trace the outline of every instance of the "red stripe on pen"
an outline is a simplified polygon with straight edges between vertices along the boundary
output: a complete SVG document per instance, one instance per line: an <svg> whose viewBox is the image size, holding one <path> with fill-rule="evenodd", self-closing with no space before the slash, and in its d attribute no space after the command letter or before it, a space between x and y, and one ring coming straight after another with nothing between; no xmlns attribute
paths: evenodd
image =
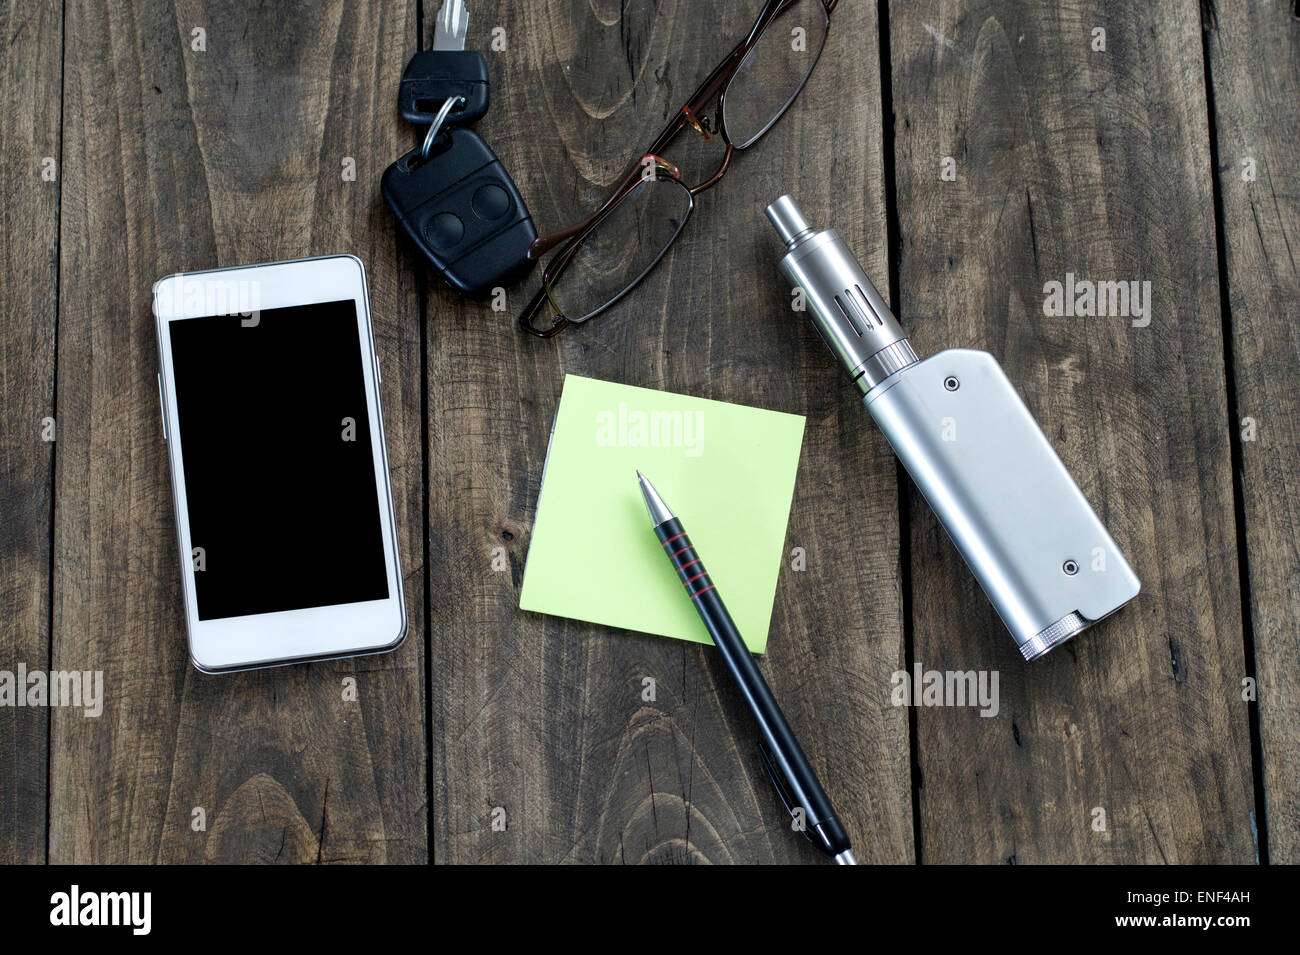
<svg viewBox="0 0 1300 955"><path fill-rule="evenodd" d="M669 555L671 557L675 557L689 550L693 547L688 543L685 547Z"/></svg>
<svg viewBox="0 0 1300 955"><path fill-rule="evenodd" d="M682 565L678 569L683 572L689 567L695 564L700 563L701 558L697 558L697 559Z"/></svg>
<svg viewBox="0 0 1300 955"><path fill-rule="evenodd" d="M668 544L680 538L685 536L685 532L683 532L668 539L663 542L663 546L666 548Z"/></svg>
<svg viewBox="0 0 1300 955"><path fill-rule="evenodd" d="M687 585L692 582L702 577L707 576L707 571L705 571L687 580L683 581L684 585Z"/></svg>
<svg viewBox="0 0 1300 955"><path fill-rule="evenodd" d="M698 592L691 594L692 599L696 598L700 596L704 593L710 590L714 589L715 585L711 583L708 587L704 588Z"/></svg>

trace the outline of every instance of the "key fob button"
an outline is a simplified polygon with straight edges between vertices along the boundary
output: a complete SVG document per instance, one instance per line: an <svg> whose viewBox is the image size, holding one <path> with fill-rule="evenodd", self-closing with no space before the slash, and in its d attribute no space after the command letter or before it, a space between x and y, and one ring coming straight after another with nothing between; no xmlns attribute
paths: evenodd
<svg viewBox="0 0 1300 955"><path fill-rule="evenodd" d="M474 211L481 219L490 220L499 218L507 213L510 208L510 199L506 191L499 186L492 184L487 184L478 188L472 199L472 207Z"/></svg>
<svg viewBox="0 0 1300 955"><path fill-rule="evenodd" d="M451 248L458 244L464 236L465 230L463 222L455 214L448 212L443 212L431 218L425 228L425 234L431 244L439 248Z"/></svg>

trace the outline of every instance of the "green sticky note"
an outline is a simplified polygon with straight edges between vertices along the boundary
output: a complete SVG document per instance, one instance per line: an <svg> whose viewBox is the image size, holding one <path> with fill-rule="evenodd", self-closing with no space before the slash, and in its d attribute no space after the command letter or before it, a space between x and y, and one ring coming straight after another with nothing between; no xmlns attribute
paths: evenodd
<svg viewBox="0 0 1300 955"><path fill-rule="evenodd" d="M640 468L681 521L750 650L761 654L765 649L804 428L804 417L567 375L555 417L520 597L521 609L704 643L712 641L654 532L635 474Z"/></svg>

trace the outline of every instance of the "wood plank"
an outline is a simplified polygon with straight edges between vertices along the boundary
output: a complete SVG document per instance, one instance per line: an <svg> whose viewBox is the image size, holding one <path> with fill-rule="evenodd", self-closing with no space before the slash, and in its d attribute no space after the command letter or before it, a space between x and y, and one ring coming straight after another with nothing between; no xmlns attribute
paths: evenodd
<svg viewBox="0 0 1300 955"><path fill-rule="evenodd" d="M756 756L756 733L713 649L523 613L517 603L551 421L566 372L805 414L808 426L786 546L808 550L808 571L782 570L764 671L825 780L864 860L909 861L912 849L906 714L888 703L888 677L903 661L896 484L893 460L815 333L790 307L790 291L777 272L779 245L763 217L763 205L792 190L809 213L850 237L883 287L887 287L875 5L840 4L823 57L798 104L699 204L681 239L648 280L611 312L549 343L523 338L512 322L541 277L511 289L505 314L437 290L431 297L429 358L432 640L430 663L436 859L457 862L821 861L809 844L795 837ZM472 10L468 46L485 50L494 27L503 27L509 55L488 54L494 82L492 111L478 127L513 172L541 230L558 229L596 202L751 22L759 4L596 5L576 1L549 5L510 3L491 15ZM680 165L701 164L708 147L687 141L667 154ZM508 551L509 572L489 570L495 546ZM657 700L640 699L645 675L657 680ZM505 831L492 831L492 811L505 809Z"/></svg>
<svg viewBox="0 0 1300 955"><path fill-rule="evenodd" d="M1242 423L1241 463L1253 646L1259 689L1259 715L1269 860L1294 864L1300 861L1300 698L1293 687L1300 668L1300 428L1300 401L1294 387L1294 369L1300 365L1300 336L1294 320L1300 312L1300 274L1295 263L1300 241L1300 193L1295 172L1300 164L1300 30L1293 0L1273 0L1252 4L1208 3L1206 40L1212 81L1228 296L1231 319L1236 421L1254 420L1253 436Z"/></svg>
<svg viewBox="0 0 1300 955"><path fill-rule="evenodd" d="M0 668L16 679L19 666L37 672L48 668L51 506L54 448L46 420L55 418L54 363L55 356L60 133L61 6L52 0L0 8L0 153L4 158L5 183L0 215L4 240L0 248L0 289L4 289L0 342L0 523L0 590L3 621L0 633ZM0 711L0 864L32 863L45 861L48 711L42 708L18 708L14 697ZM14 689L25 696L25 685Z"/></svg>
<svg viewBox="0 0 1300 955"><path fill-rule="evenodd" d="M57 862L422 861L427 858L422 634L424 626L419 304L410 264L399 250L378 191L379 175L410 137L395 110L396 81L417 40L415 3L352 2L273 4L71 0L67 5L69 59L65 80L65 162L59 386L62 430L56 489L53 665L104 671L105 711L99 720L61 711L53 717L50 859ZM218 677L203 676L190 667L185 648L171 495L159 419L150 284L165 273L337 252L355 252L367 265L384 385L385 414L412 636L395 655ZM341 680L356 676L359 702L342 702ZM195 807L206 810L207 832L190 830ZM356 182L342 180L342 162L356 159ZM206 51L192 49L193 29L206 30Z"/></svg>
<svg viewBox="0 0 1300 955"><path fill-rule="evenodd" d="M1143 581L1143 593L1117 616L1035 663L1026 664L930 512L912 491L915 657L927 668L1000 672L1000 713L991 719L964 708L930 707L917 713L923 862L1251 862L1255 856L1248 716L1240 695L1244 664L1208 131L1198 6L1190 0L1156 6L1096 0L1059 8L1024 0L890 3L901 258L901 317L921 355L949 347L982 347L996 356ZM1153 308L1149 327L1135 327L1125 318L1064 319L1044 315L1044 284L1069 272L1082 279L1151 281ZM956 182L939 178L945 155L957 159ZM1105 29L1106 50L1091 49L1096 27Z"/></svg>

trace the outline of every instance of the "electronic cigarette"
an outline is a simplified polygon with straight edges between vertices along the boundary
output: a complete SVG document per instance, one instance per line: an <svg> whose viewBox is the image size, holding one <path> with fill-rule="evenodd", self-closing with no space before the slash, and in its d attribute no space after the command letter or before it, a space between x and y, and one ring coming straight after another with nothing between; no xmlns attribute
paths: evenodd
<svg viewBox="0 0 1300 955"><path fill-rule="evenodd" d="M863 394L867 408L1010 631L1026 660L1036 659L1121 607L1139 593L1139 580L1050 445L996 360L982 350L952 349L919 360L895 317L835 231L814 231L788 194L767 207L767 214L787 248L779 267L802 290L814 326Z"/></svg>

